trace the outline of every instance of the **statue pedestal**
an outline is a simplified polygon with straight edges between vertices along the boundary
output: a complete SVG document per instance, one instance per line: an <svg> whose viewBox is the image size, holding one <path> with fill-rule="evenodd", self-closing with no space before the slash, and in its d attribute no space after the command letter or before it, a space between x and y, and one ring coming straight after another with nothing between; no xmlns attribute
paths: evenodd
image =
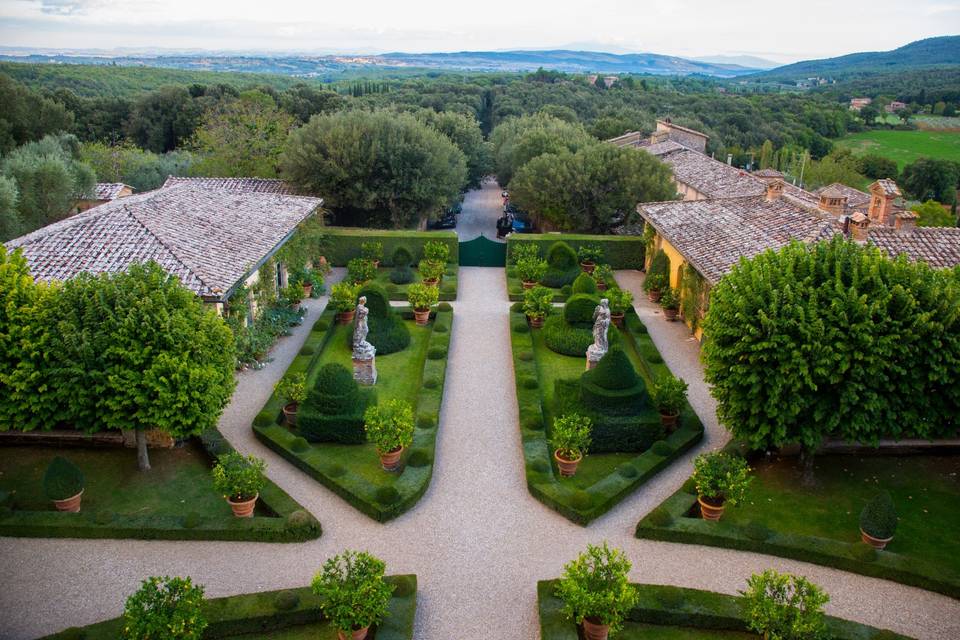
<svg viewBox="0 0 960 640"><path fill-rule="evenodd" d="M596 367L601 358L606 354L607 351L596 348L596 345L591 345L586 352L586 363L585 370L590 370Z"/></svg>
<svg viewBox="0 0 960 640"><path fill-rule="evenodd" d="M368 359L359 359L355 358L352 360L353 364L353 378L360 384L370 386L375 385L377 378L377 372L375 362L375 356Z"/></svg>

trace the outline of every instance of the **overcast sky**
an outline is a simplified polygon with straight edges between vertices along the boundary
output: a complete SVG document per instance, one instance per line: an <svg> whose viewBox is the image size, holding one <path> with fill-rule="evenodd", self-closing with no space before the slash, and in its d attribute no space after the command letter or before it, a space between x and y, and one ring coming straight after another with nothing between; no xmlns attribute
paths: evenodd
<svg viewBox="0 0 960 640"><path fill-rule="evenodd" d="M960 0L805 0L801 2L726 0L596 0L571 3L569 8L557 0L388 0L0 0L0 45L64 49L158 48L319 53L351 52L491 50L560 47L626 52L651 52L683 56L751 54L783 62L863 51L888 50L921 38L960 33Z"/></svg>

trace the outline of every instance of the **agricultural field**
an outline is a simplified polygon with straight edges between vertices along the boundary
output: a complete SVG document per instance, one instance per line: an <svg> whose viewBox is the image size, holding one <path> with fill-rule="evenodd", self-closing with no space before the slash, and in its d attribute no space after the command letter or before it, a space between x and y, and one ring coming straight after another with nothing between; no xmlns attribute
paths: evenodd
<svg viewBox="0 0 960 640"><path fill-rule="evenodd" d="M960 130L938 129L940 130L915 130L911 131L889 130L874 130L849 135L837 141L839 145L850 149L857 155L874 153L894 160L900 169L921 157L929 157L956 161L960 162ZM939 118L939 120L959 120L955 119Z"/></svg>

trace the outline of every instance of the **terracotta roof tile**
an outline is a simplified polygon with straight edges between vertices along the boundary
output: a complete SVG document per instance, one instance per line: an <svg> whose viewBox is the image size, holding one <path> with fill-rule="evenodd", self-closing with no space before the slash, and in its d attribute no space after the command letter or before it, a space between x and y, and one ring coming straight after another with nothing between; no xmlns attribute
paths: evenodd
<svg viewBox="0 0 960 640"><path fill-rule="evenodd" d="M764 181L744 171L719 161L699 152L679 145L680 149L675 149L659 154L659 158L671 167L677 181L692 187L707 198L727 198L758 195L765 193L766 185Z"/></svg>
<svg viewBox="0 0 960 640"><path fill-rule="evenodd" d="M913 261L922 261L935 268L952 268L960 264L960 228L952 227L918 227L898 230L892 227L871 225L868 230L867 240L878 247L892 257L903 254Z"/></svg>
<svg viewBox="0 0 960 640"><path fill-rule="evenodd" d="M113 200L119 197L121 192L125 188L129 188L132 192L132 188L123 183L96 183L94 191L95 199L108 201Z"/></svg>
<svg viewBox="0 0 960 640"><path fill-rule="evenodd" d="M289 195L295 195L295 191L291 185L283 180L275 179L251 178L220 178L198 177L185 177L169 176L165 182L163 188L180 185L187 184L208 189L236 191L246 193L269 193Z"/></svg>

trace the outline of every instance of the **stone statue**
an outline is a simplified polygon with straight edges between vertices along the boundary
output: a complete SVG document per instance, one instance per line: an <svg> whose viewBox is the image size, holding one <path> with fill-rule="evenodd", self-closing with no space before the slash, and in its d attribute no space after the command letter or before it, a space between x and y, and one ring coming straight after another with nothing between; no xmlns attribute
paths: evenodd
<svg viewBox="0 0 960 640"><path fill-rule="evenodd" d="M611 313L608 299L604 298L595 309L593 316L594 323L593 328L593 334L594 342L588 349L586 355L587 362L586 367L588 370L594 368L599 361L607 352L609 348L608 337L608 331L611 321Z"/></svg>
<svg viewBox="0 0 960 640"><path fill-rule="evenodd" d="M365 306L366 296L361 296L356 307L355 322L353 337L353 350L352 357L354 368L354 378L362 384L371 385L376 382L377 374L375 364L376 347L365 340L369 332L368 321L369 309Z"/></svg>

